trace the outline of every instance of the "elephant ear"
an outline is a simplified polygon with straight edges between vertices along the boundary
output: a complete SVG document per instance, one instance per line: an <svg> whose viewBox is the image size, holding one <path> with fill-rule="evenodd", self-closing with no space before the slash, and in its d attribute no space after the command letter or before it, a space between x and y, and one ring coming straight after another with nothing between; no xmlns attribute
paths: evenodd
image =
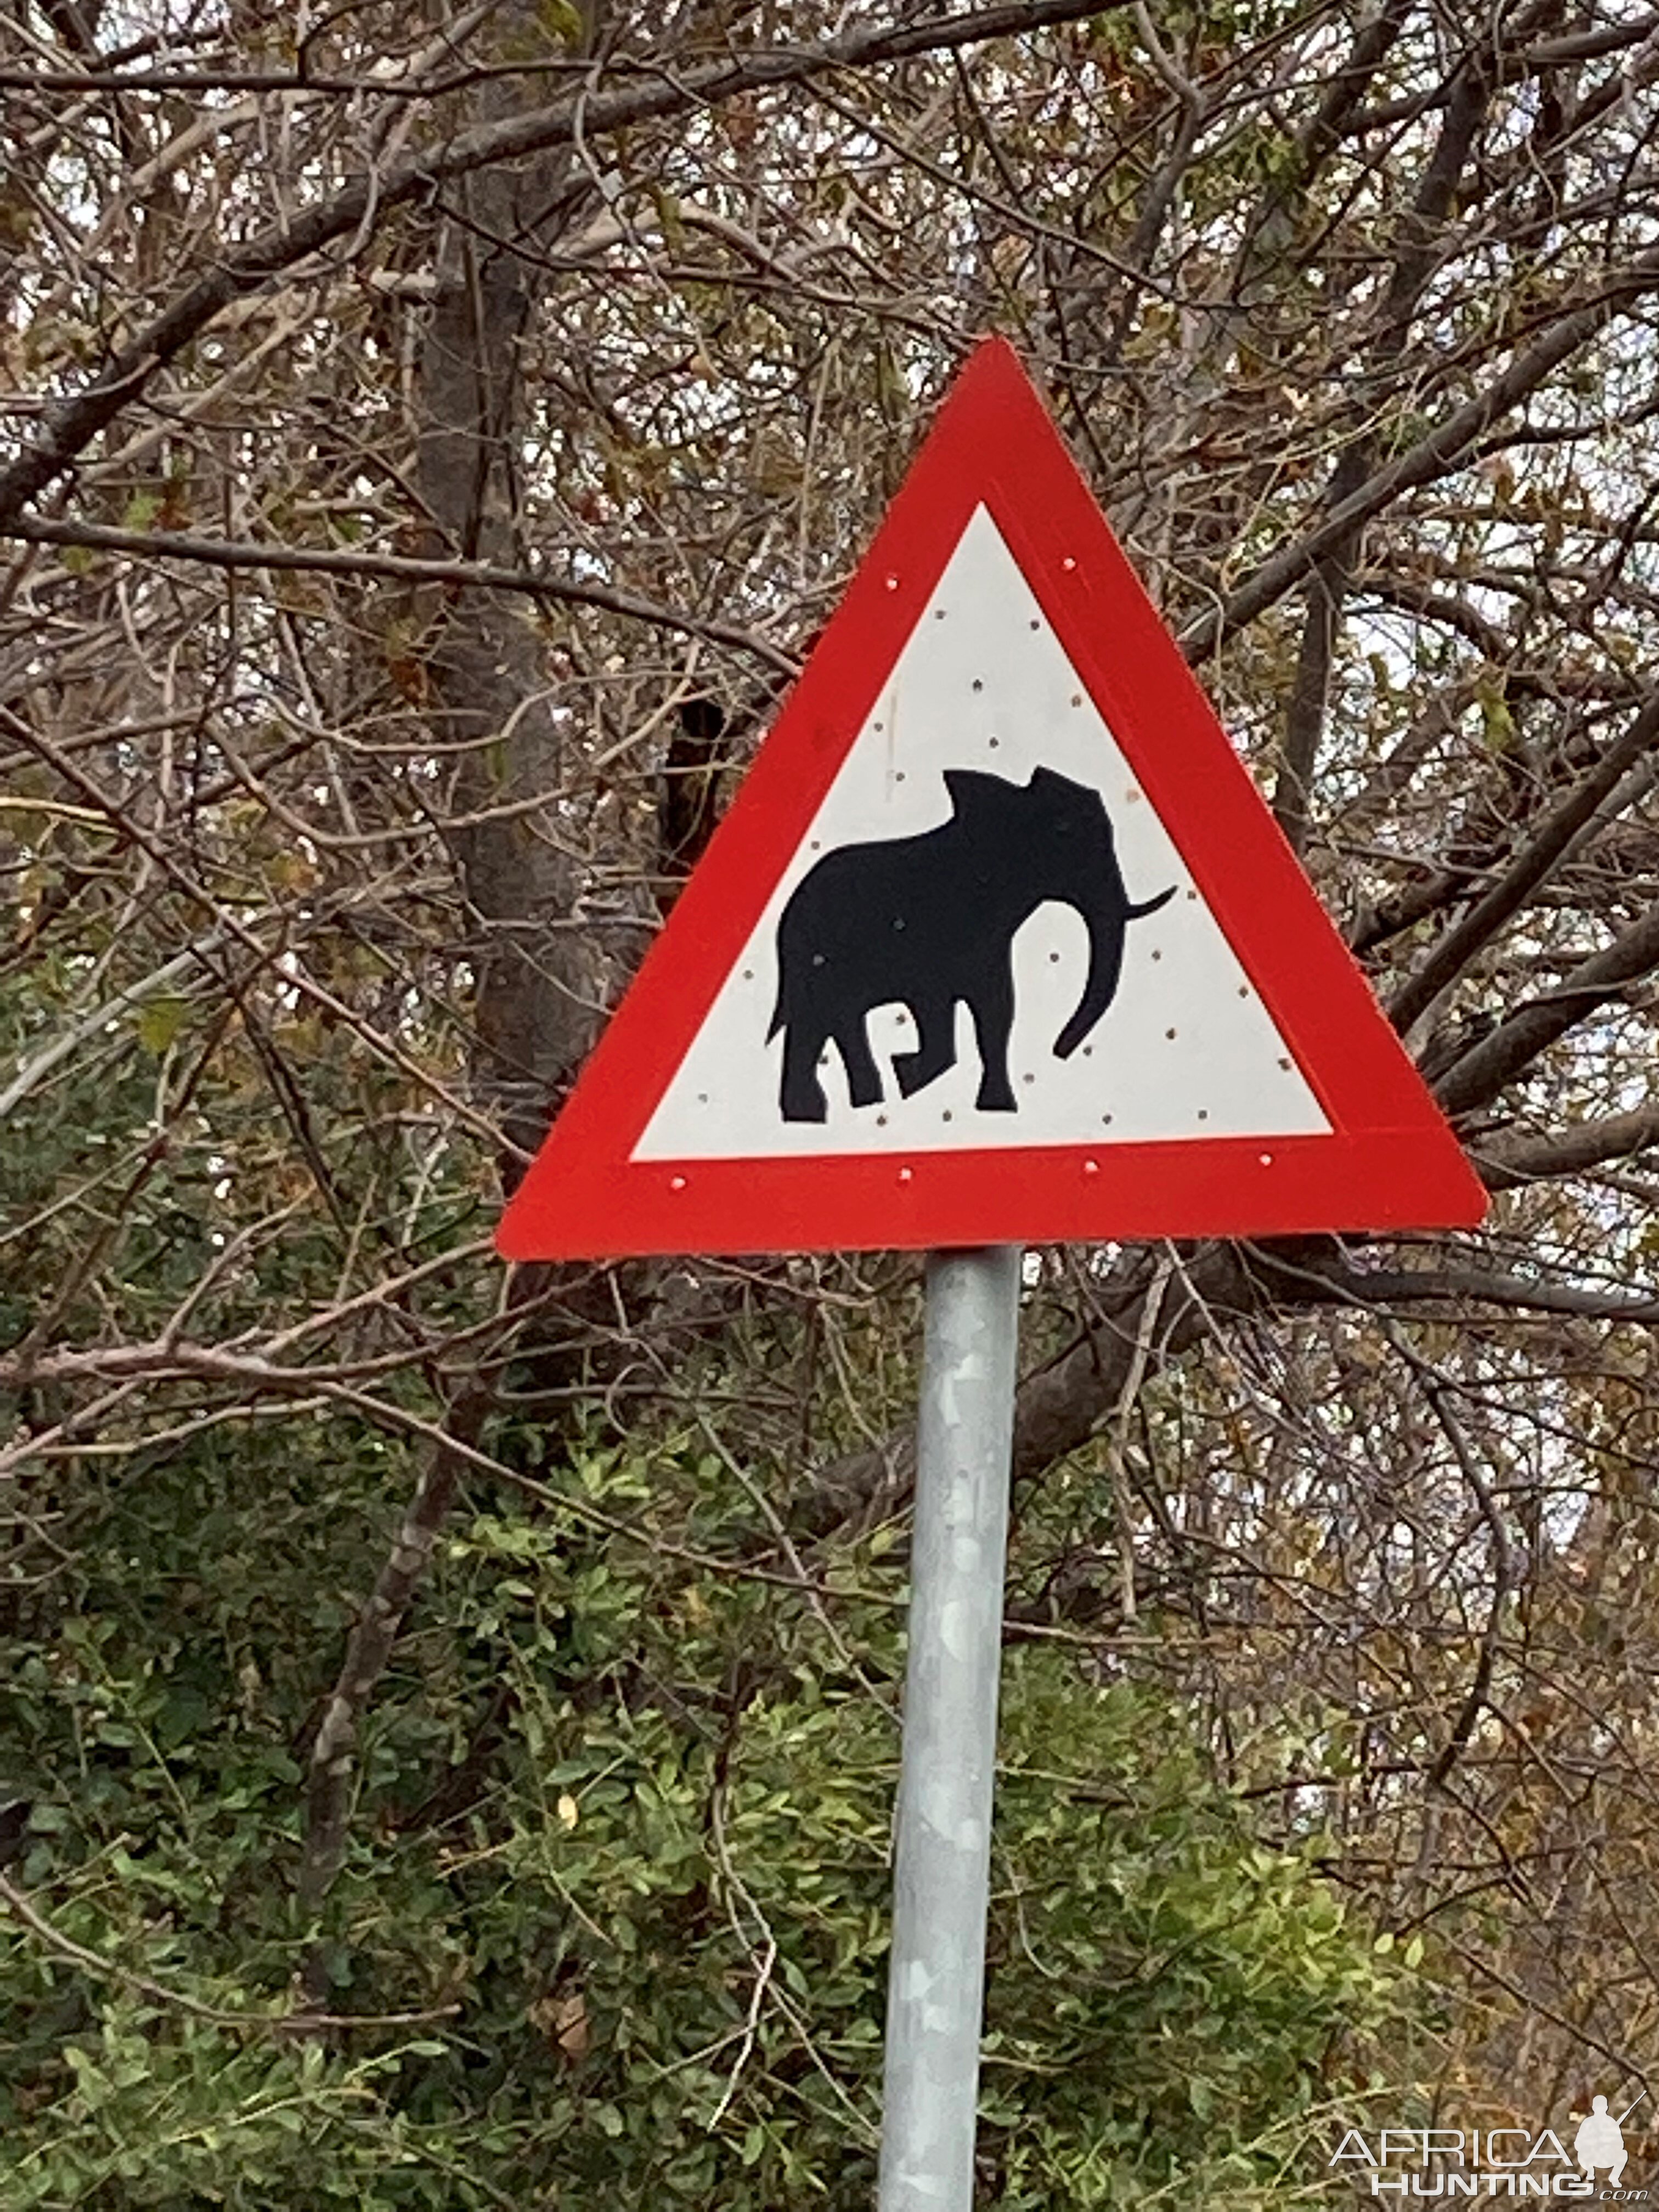
<svg viewBox="0 0 1659 2212"><path fill-rule="evenodd" d="M1048 807L1073 808L1102 803L1097 791L1046 766L1037 766L1030 777L1029 788L1034 797L1039 797Z"/></svg>
<svg viewBox="0 0 1659 2212"><path fill-rule="evenodd" d="M1004 779L977 769L957 769L944 770L943 776L956 817L964 821L992 816L999 819L1004 818L1010 803L1022 789Z"/></svg>
<svg viewBox="0 0 1659 2212"><path fill-rule="evenodd" d="M1035 809L1055 831L1074 831L1085 836L1104 836L1109 844L1113 830L1100 792L1048 767L1040 765L1034 770L1028 787Z"/></svg>

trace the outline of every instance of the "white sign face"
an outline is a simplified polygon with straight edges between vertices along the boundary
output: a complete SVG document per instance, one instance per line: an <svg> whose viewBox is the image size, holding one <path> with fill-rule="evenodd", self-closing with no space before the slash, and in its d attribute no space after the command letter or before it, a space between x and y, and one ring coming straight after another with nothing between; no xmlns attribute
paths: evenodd
<svg viewBox="0 0 1659 2212"><path fill-rule="evenodd" d="M1325 1134L1331 1126L1038 605L995 523L977 507L878 701L631 1156L635 1161L794 1157Z"/></svg>

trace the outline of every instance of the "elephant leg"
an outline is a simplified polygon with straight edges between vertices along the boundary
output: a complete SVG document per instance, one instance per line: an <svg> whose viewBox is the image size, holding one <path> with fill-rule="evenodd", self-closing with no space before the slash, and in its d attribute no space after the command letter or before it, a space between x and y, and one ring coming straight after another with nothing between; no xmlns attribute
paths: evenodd
<svg viewBox="0 0 1659 2212"><path fill-rule="evenodd" d="M1014 1012L1014 994L1011 970L1006 968L983 980L970 1003L981 1065L981 1074L975 1101L976 1109L982 1111L1013 1111L1018 1104L1010 1083L1007 1056Z"/></svg>
<svg viewBox="0 0 1659 2212"><path fill-rule="evenodd" d="M780 1088L780 1111L785 1121L823 1122L827 1117L827 1100L817 1074L817 1061L826 1038L822 1031L793 1024L785 1030L783 1061Z"/></svg>
<svg viewBox="0 0 1659 2212"><path fill-rule="evenodd" d="M844 1066L851 1103L857 1109L880 1103L884 1095L881 1078L868 1042L865 1015L860 1014L844 1022L833 1034Z"/></svg>
<svg viewBox="0 0 1659 2212"><path fill-rule="evenodd" d="M954 1001L932 1000L917 1002L910 1008L918 1028L918 1046L915 1050L896 1055L891 1064L902 1094L907 1098L945 1073L955 1061Z"/></svg>

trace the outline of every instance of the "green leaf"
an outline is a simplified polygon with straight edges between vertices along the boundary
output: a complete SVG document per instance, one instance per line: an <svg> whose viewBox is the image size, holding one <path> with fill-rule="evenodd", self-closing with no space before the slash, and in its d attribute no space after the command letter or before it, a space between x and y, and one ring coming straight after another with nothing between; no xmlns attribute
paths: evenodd
<svg viewBox="0 0 1659 2212"><path fill-rule="evenodd" d="M580 46L583 40L584 27L580 13L572 0L538 0L537 16L538 23L551 41L572 46Z"/></svg>
<svg viewBox="0 0 1659 2212"><path fill-rule="evenodd" d="M1513 744L1516 732L1514 717L1501 691L1495 689L1483 689L1479 698L1485 741L1495 751L1505 751Z"/></svg>
<svg viewBox="0 0 1659 2212"><path fill-rule="evenodd" d="M653 186L653 194L665 242L670 251L677 254L684 252L686 234L678 198L663 185Z"/></svg>
<svg viewBox="0 0 1659 2212"><path fill-rule="evenodd" d="M189 1001L178 997L162 995L149 1000L139 1012L135 1025L139 1042L145 1050L158 1057L165 1053L179 1036L187 1015Z"/></svg>

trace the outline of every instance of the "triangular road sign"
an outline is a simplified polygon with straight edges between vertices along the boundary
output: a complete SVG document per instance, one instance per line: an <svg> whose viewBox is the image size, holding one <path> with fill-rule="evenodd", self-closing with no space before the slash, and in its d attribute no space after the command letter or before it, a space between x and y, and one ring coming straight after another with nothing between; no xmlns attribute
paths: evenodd
<svg viewBox="0 0 1659 2212"><path fill-rule="evenodd" d="M722 823L504 1216L497 1243L514 1259L1196 1237L1474 1224L1486 1195L1131 569L1011 349L987 341L964 370Z"/></svg>

